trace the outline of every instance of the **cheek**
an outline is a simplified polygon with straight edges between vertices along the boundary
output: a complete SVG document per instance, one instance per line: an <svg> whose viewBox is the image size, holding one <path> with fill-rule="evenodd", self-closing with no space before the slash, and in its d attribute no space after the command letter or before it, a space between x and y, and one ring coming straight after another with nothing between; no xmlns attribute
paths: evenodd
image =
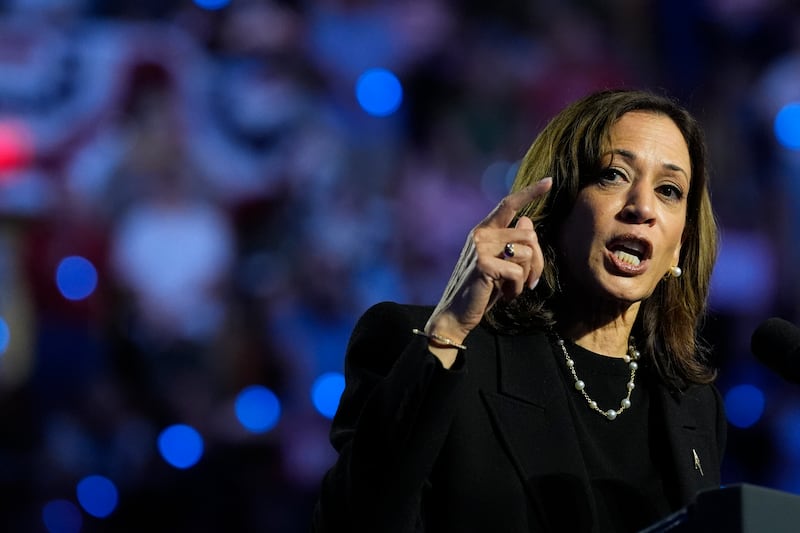
<svg viewBox="0 0 800 533"><path fill-rule="evenodd" d="M679 265L682 245L682 235L678 235L674 249L674 251L671 255L671 263L675 265Z"/></svg>
<svg viewBox="0 0 800 533"><path fill-rule="evenodd" d="M675 231L671 233L669 238L675 252L676 259L679 254L680 254L680 250L684 240L685 239L686 227L685 219L682 219L678 224L677 222Z"/></svg>
<svg viewBox="0 0 800 533"><path fill-rule="evenodd" d="M657 264L661 265L664 269L674 266L680 266L681 234L677 234L673 235L669 235L666 239L663 253L659 257L654 258Z"/></svg>

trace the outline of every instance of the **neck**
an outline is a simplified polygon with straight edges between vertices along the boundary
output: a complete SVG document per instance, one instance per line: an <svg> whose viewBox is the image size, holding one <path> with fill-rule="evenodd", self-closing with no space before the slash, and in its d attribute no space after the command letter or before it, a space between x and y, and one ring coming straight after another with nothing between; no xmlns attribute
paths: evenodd
<svg viewBox="0 0 800 533"><path fill-rule="evenodd" d="M558 322L562 335L576 344L592 352L612 357L625 357L628 351L629 340L638 311L638 304L629 307L622 311L609 314L597 313L595 309L590 310L576 306L561 312Z"/></svg>
<svg viewBox="0 0 800 533"><path fill-rule="evenodd" d="M628 350L631 328L619 328L605 329L588 331L581 334L572 332L568 330L564 334L570 336L574 343L592 352L611 357L623 358L628 354Z"/></svg>

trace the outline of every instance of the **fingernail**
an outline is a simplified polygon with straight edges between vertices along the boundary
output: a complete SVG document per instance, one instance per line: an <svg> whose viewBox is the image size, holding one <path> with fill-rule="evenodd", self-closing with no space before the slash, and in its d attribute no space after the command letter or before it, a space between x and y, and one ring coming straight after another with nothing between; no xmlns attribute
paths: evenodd
<svg viewBox="0 0 800 533"><path fill-rule="evenodd" d="M532 281L529 285L529 289L532 290L538 285L539 281L540 278L536 278L536 279Z"/></svg>
<svg viewBox="0 0 800 533"><path fill-rule="evenodd" d="M545 177L540 180L540 182L552 182L553 180L553 178L551 177Z"/></svg>

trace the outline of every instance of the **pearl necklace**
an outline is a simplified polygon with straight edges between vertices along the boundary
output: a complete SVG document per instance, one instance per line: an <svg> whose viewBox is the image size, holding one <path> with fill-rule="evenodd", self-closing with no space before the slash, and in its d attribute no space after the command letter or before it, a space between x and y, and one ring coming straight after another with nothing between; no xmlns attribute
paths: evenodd
<svg viewBox="0 0 800 533"><path fill-rule="evenodd" d="M585 389L586 386L584 381L580 380L575 370L575 364L568 352L565 343L557 333L555 333L556 341L565 356L567 368L569 369L574 379L574 386L576 390L580 392L586 400L590 408L610 420L614 420L617 416L627 409L631 407L630 397L635 386L634 380L638 365L637 361L640 357L640 352L635 348L633 336L630 339L628 353L624 357L625 362L627 362L631 372L630 379L627 384L627 395L622 399L618 410L613 409L603 410L599 408L597 402L591 399Z"/></svg>

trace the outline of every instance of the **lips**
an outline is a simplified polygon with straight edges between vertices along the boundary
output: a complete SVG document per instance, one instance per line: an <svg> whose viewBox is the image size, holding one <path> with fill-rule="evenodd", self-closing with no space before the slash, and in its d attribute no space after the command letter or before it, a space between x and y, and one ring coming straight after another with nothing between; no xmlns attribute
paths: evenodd
<svg viewBox="0 0 800 533"><path fill-rule="evenodd" d="M652 245L648 240L634 235L624 235L615 238L608 242L607 249L610 251L616 265L622 270L626 272L634 272L643 268L644 264L652 256Z"/></svg>

